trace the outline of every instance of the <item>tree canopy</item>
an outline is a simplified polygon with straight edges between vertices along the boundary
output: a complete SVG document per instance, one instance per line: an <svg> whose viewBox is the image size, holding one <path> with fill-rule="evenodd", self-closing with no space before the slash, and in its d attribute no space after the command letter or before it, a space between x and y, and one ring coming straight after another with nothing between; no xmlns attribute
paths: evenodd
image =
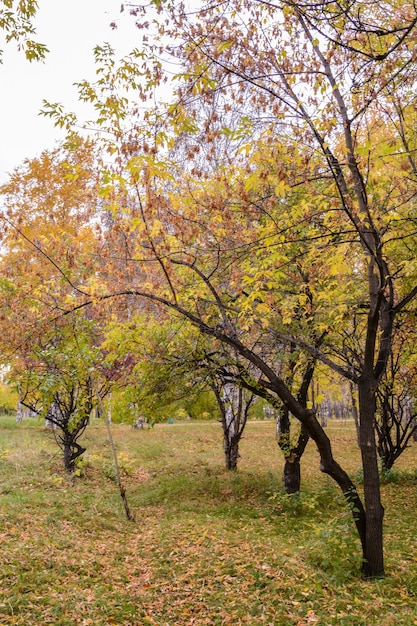
<svg viewBox="0 0 417 626"><path fill-rule="evenodd" d="M89 306L98 320L112 321L112 329L133 327L138 315L154 317L151 327L186 322L234 358L222 366L242 386L281 405L298 420L319 449L322 469L337 482L352 508L363 549L363 573L374 577L384 573L382 527L384 512L380 496L376 422L386 391L399 402L404 390L390 379L399 363L412 381L415 357L412 336L417 291L415 190L417 173L415 155L416 10L406 2L266 2L254 0L231 0L219 3L203 2L189 11L186 4L160 1L129 7L143 36L141 45L119 63L108 46L96 48L97 82L79 84L80 98L93 104L98 116L93 125L103 132L100 138L83 140L75 133L75 116L46 103L44 113L69 130L68 142L61 149L23 166L2 190L6 204L2 296L12 336L16 342L23 325L25 339L36 329ZM331 444L306 394L317 362L336 373L358 389L359 433L364 479L363 503L351 479L333 457ZM176 69L166 105L152 102L171 78L171 67Z"/></svg>

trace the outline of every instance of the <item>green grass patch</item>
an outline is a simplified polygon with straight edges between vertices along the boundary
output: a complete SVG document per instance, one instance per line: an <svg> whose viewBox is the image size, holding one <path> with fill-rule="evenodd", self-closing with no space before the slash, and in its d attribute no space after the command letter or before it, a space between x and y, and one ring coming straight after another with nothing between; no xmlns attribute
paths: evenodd
<svg viewBox="0 0 417 626"><path fill-rule="evenodd" d="M211 422L157 425L153 430L136 431L125 425L113 425L123 481L136 522L126 521L117 487L104 423L94 420L83 438L86 451L76 479L71 481L62 470L62 460L51 435L37 420L25 420L17 426L12 418L0 417L0 535L2 551L0 574L0 624L119 625L261 625L304 626L312 625L392 626L417 624L417 569L415 520L417 504L417 482L413 448L407 450L390 477L384 479L382 489L386 513L385 526L387 577L381 581L363 581L359 576L360 558L359 543L343 498L329 478L319 473L317 452L309 442L302 466L302 493L290 498L281 491L282 460L274 438L274 424L267 422L249 423L242 442L238 473L230 474L224 468L221 427ZM337 460L354 476L360 465L353 424L329 426Z"/></svg>

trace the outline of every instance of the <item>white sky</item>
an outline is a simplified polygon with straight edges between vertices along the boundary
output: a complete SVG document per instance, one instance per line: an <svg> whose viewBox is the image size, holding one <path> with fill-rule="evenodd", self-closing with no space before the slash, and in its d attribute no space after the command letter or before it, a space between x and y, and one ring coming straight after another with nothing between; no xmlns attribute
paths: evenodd
<svg viewBox="0 0 417 626"><path fill-rule="evenodd" d="M0 38L0 46L3 50L3 63L0 67L1 96L0 101L0 183L5 183L8 174L26 158L35 157L44 149L53 147L56 141L64 137L63 131L54 128L52 120L38 115L43 99L53 102L61 102L68 111L83 111L83 106L77 102L77 91L73 84L84 79L94 79L95 73L92 51L95 45L108 42L116 49L118 57L123 56L139 43L139 34L134 25L134 20L127 12L120 14L121 0L39 0L39 10L35 23L37 32L36 39L47 46L50 51L44 63L35 62L29 63L22 52L17 52L15 42L5 45ZM108 24L117 21L118 29L113 31ZM88 118L87 108L85 114Z"/></svg>

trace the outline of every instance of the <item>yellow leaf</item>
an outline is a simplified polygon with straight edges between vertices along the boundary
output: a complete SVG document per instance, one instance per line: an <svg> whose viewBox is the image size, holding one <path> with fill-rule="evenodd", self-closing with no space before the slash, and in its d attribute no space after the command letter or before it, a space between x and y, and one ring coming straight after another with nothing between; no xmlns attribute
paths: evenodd
<svg viewBox="0 0 417 626"><path fill-rule="evenodd" d="M276 185L275 190L275 194L279 197L283 197L287 194L288 190L288 187L284 181L281 181Z"/></svg>

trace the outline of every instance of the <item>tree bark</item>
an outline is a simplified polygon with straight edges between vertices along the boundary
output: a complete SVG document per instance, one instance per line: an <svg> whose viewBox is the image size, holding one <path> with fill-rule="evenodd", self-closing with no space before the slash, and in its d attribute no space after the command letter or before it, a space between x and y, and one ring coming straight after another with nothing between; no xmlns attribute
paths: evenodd
<svg viewBox="0 0 417 626"><path fill-rule="evenodd" d="M16 423L21 423L23 419L23 409L22 405L19 400L17 407L16 416Z"/></svg>
<svg viewBox="0 0 417 626"><path fill-rule="evenodd" d="M64 462L64 467L66 471L70 473L73 471L74 467L72 457L72 450L71 443L68 437L64 436L63 446Z"/></svg>
<svg viewBox="0 0 417 626"><path fill-rule="evenodd" d="M280 425L278 437L278 444L284 455L285 460L283 469L282 480L285 493L292 494L299 492L301 487L301 472L300 461L306 446L309 439L308 433L305 427L301 423L301 428L296 445L291 444L290 422L289 411L285 406L281 406L280 413L278 420Z"/></svg>
<svg viewBox="0 0 417 626"><path fill-rule="evenodd" d="M358 446L360 447L360 423L359 416L356 399L355 393L355 389L353 384L350 380L350 388L352 408L352 412L356 429Z"/></svg>
<svg viewBox="0 0 417 626"><path fill-rule="evenodd" d="M86 449L73 440L73 436L69 433L65 433L63 440L64 463L64 467L67 472L72 473L74 470L75 464L75 460L84 453Z"/></svg>
<svg viewBox="0 0 417 626"><path fill-rule="evenodd" d="M226 469L234 471L237 469L237 462L239 455L239 434L241 405L242 393L238 386L233 382L227 382L223 381L223 385L220 393L222 405L222 419L224 438L224 446Z"/></svg>
<svg viewBox="0 0 417 626"><path fill-rule="evenodd" d="M225 453L226 469L230 471L236 471L239 455L239 441L235 439L230 441L225 435L224 440L224 447Z"/></svg>
<svg viewBox="0 0 417 626"><path fill-rule="evenodd" d="M379 577L384 575L383 538L383 525L384 509L381 503L379 468L374 426L376 408L375 399L375 383L370 377L362 377L358 386L359 391L360 437L360 444L364 481L364 495L366 515L366 537L364 555L363 572L366 577Z"/></svg>
<svg viewBox="0 0 417 626"><path fill-rule="evenodd" d="M301 477L300 458L295 455L292 455L284 459L285 460L282 479L285 493L291 495L299 492L301 485Z"/></svg>

